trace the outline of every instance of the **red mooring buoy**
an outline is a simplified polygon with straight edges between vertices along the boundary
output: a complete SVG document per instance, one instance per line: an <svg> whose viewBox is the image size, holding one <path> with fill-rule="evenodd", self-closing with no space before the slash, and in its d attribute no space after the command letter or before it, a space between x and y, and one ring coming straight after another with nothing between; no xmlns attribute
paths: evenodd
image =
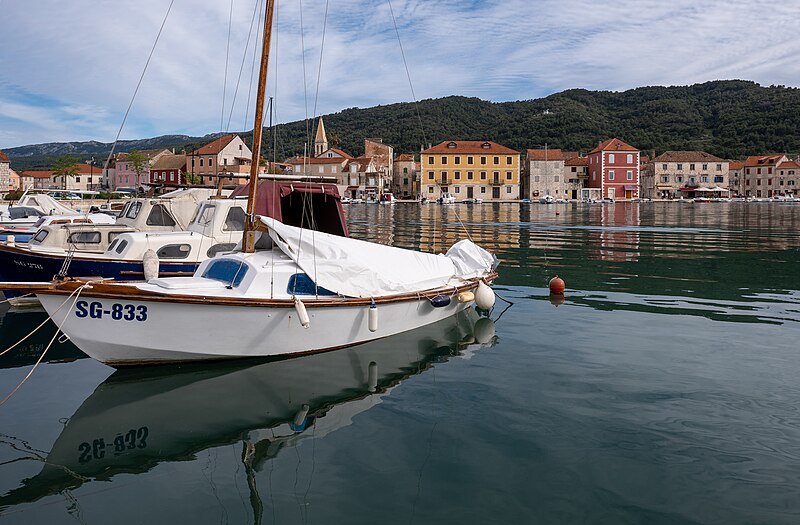
<svg viewBox="0 0 800 525"><path fill-rule="evenodd" d="M552 294L563 295L565 290L565 284L563 280L556 275L549 282L549 289Z"/></svg>

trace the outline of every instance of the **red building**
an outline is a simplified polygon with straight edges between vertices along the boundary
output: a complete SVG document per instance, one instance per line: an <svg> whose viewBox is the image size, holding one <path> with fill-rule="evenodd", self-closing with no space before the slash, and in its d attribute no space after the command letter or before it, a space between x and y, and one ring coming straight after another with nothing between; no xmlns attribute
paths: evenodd
<svg viewBox="0 0 800 525"><path fill-rule="evenodd" d="M587 188L599 189L599 198L622 199L629 199L640 198L640 151L621 140L614 138L599 143L597 147L588 154L588 178L586 184Z"/></svg>
<svg viewBox="0 0 800 525"><path fill-rule="evenodd" d="M157 159L150 167L150 183L173 184L188 184L184 176L186 169L186 155L164 154Z"/></svg>

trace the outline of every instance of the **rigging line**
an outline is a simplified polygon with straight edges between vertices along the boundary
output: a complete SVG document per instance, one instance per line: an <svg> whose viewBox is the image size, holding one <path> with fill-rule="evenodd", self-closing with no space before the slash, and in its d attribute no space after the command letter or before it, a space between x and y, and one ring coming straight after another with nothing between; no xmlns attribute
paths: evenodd
<svg viewBox="0 0 800 525"><path fill-rule="evenodd" d="M306 72L306 62L305 57L306 53L306 49L304 41L304 32L303 5L302 0L299 0L300 12L301 45L302 57L303 80L304 96L305 121L306 125L306 142L309 146L311 143L311 134L309 126L308 111L307 75Z"/></svg>
<svg viewBox="0 0 800 525"><path fill-rule="evenodd" d="M42 353L37 361L29 372L21 382L0 402L0 406L4 405L22 386L33 374L56 339L61 331L61 329L69 316L67 312L62 320L50 341L45 349ZM91 281L74 290L59 308L59 310L77 291L77 294L70 308L70 311L79 298L82 292L86 287L90 287Z"/></svg>
<svg viewBox="0 0 800 525"><path fill-rule="evenodd" d="M321 71L323 60L323 53L324 49L328 15L329 7L329 0L326 1L323 23L323 29L321 39L321 43L319 60L315 93L314 108L312 115L315 119L317 115L317 109L319 90L321 78Z"/></svg>
<svg viewBox="0 0 800 525"><path fill-rule="evenodd" d="M226 54L223 81L223 89L222 106L220 122L220 132L223 132L225 108L225 102L227 90L227 79L229 60L232 23L232 19L234 0L230 0L229 21L226 46ZM219 140L221 142L221 136Z"/></svg>
<svg viewBox="0 0 800 525"><path fill-rule="evenodd" d="M254 7L247 39L244 47L244 51L241 62L234 93L225 130L226 134L230 129L230 127L234 109L237 98L241 80L249 48L253 28L257 15L258 8L260 4L260 0L256 0Z"/></svg>
<svg viewBox="0 0 800 525"><path fill-rule="evenodd" d="M420 114L418 101L415 93L402 43L397 23L392 6L391 0L387 0L389 7L395 31L398 41L411 92L414 103L415 111L416 112L423 140L423 145L427 143L427 139L425 134L423 122Z"/></svg>
<svg viewBox="0 0 800 525"><path fill-rule="evenodd" d="M121 134L140 87L161 35L175 0L171 0L155 40L143 70L137 84L130 102L126 111L119 129L116 136L110 152L104 164L103 170L107 170L111 159L114 153Z"/></svg>

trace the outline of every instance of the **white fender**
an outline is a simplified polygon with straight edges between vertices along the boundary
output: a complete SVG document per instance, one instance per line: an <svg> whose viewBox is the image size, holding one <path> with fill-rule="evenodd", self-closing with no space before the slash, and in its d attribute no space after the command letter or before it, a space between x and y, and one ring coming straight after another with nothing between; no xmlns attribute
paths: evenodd
<svg viewBox="0 0 800 525"><path fill-rule="evenodd" d="M304 404L301 408L296 414L294 418L293 422L295 426L299 426L303 423L307 416L310 409L309 404Z"/></svg>
<svg viewBox="0 0 800 525"><path fill-rule="evenodd" d="M154 250L149 249L145 251L142 259L143 265L143 272L145 281L149 281L153 279L157 279L159 275L159 268L160 262L158 257Z"/></svg>
<svg viewBox="0 0 800 525"><path fill-rule="evenodd" d="M369 331L373 332L377 331L378 327L378 312L376 304L372 304L369 309L368 321Z"/></svg>
<svg viewBox="0 0 800 525"><path fill-rule="evenodd" d="M475 302L477 306L483 310L490 310L494 306L496 298L492 289L483 282L480 282L475 292Z"/></svg>
<svg viewBox="0 0 800 525"><path fill-rule="evenodd" d="M15 236L13 235L7 235L6 242L7 246L12 247L16 246L15 245Z"/></svg>
<svg viewBox="0 0 800 525"><path fill-rule="evenodd" d="M305 306L301 300L296 298L295 301L295 308L297 312L300 322L304 329L310 327L310 319Z"/></svg>

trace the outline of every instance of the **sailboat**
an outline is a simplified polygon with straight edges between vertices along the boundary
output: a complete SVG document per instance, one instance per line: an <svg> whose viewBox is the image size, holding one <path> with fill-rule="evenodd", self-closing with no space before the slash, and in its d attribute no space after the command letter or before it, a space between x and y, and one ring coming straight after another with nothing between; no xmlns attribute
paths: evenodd
<svg viewBox="0 0 800 525"><path fill-rule="evenodd" d="M493 255L468 240L460 240L444 254L430 254L367 242L286 224L273 217L257 216L255 209L274 0L267 0L256 106L247 216L242 241L234 250L222 252L201 263L192 277L155 278L143 283L122 283L98 279L70 279L47 283L1 283L2 288L35 294L55 323L87 355L114 367L232 358L290 356L332 350L390 336L443 320L475 305L488 310L496 298L489 285L495 280L498 261Z"/></svg>

